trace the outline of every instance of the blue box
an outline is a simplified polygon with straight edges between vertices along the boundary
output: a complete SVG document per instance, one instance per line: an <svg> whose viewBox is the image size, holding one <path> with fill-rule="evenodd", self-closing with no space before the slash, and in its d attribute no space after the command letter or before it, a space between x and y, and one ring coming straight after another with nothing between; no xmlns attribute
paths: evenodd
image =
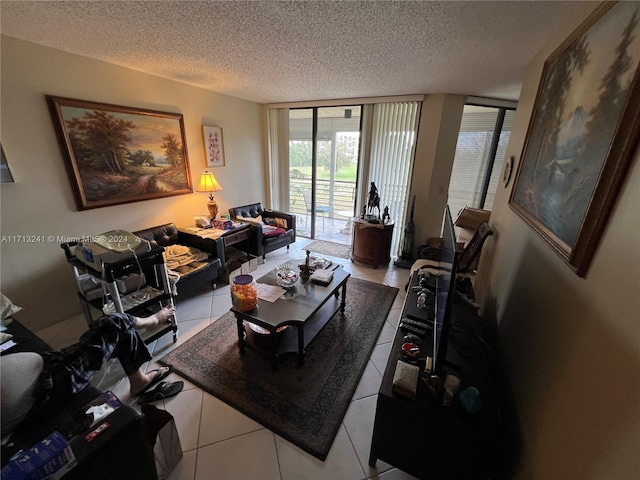
<svg viewBox="0 0 640 480"><path fill-rule="evenodd" d="M71 448L65 438L59 432L55 431L26 452L21 450L2 470L1 475L2 480L56 480L60 478L75 466L77 462Z"/></svg>
<svg viewBox="0 0 640 480"><path fill-rule="evenodd" d="M214 218L214 224L215 228L225 230L229 230L233 228L233 223L231 220L225 219L216 218L215 220Z"/></svg>

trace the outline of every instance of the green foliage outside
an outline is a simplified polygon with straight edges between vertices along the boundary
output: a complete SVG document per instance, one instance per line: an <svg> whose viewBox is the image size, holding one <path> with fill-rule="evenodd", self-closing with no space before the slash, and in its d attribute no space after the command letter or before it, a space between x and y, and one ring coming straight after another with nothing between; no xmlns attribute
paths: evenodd
<svg viewBox="0 0 640 480"><path fill-rule="evenodd" d="M292 178L311 178L311 160L312 154L310 141L289 141L289 154L290 170ZM336 180L355 181L357 173L357 159L352 155L348 153L346 144L342 142L338 142L336 146L336 171L335 176ZM325 179L330 179L331 155L331 142L327 141L318 141L318 155L317 162L319 167L317 172L318 178Z"/></svg>
<svg viewBox="0 0 640 480"><path fill-rule="evenodd" d="M341 181L354 182L356 181L357 171L357 165L351 164L338 170L335 175L335 180ZM290 172L296 171L303 176L298 176L298 173L293 173L292 178L304 178L311 179L312 173L312 168L311 166L299 167L291 168ZM320 179L324 179L328 180L330 177L330 173L328 169L324 168L319 168L316 176Z"/></svg>

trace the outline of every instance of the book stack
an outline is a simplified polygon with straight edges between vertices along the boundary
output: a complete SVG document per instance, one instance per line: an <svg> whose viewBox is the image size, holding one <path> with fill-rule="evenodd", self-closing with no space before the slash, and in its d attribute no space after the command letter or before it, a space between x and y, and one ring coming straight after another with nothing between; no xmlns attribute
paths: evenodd
<svg viewBox="0 0 640 480"><path fill-rule="evenodd" d="M309 278L316 283L323 285L328 285L332 281L333 275L333 270L317 269Z"/></svg>
<svg viewBox="0 0 640 480"><path fill-rule="evenodd" d="M392 388L394 392L409 398L414 399L416 394L418 379L419 381L420 370L418 366L409 364L401 360L398 360L394 374Z"/></svg>

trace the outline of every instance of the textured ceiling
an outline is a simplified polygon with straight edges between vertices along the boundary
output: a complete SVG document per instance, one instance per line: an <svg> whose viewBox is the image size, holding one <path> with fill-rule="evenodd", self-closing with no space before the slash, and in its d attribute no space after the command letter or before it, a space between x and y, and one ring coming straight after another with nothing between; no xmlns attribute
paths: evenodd
<svg viewBox="0 0 640 480"><path fill-rule="evenodd" d="M301 1L87 1L1 1L0 6L2 34L237 97L263 103L425 93L451 93L517 100L525 67L544 44L549 34L573 15L579 2L495 2L341 1L337 2Z"/></svg>

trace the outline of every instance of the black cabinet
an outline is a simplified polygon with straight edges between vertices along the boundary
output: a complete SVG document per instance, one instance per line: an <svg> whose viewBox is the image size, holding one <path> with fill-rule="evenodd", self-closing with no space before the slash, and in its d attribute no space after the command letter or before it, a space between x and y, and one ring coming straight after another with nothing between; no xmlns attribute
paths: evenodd
<svg viewBox="0 0 640 480"><path fill-rule="evenodd" d="M508 478L514 460L517 443L513 421L504 414L513 412L506 405L506 386L502 375L498 350L492 339L493 335L473 308L459 298L454 301L453 322L449 338L447 361L461 372L460 393L469 386L475 386L480 392L483 408L476 414L466 413L459 403L459 395L455 396L451 406L443 406L441 397L432 393L423 379L419 378L416 397L412 400L392 392L392 383L397 361L402 358L401 349L405 332L397 330L378 396L369 464L373 467L379 459L419 478L444 479ZM409 288L402 315L421 315L416 306L416 294ZM420 346L420 357L424 358L432 353L432 337L428 332ZM412 286L418 282L414 276L411 281ZM418 362L422 372L425 362Z"/></svg>

